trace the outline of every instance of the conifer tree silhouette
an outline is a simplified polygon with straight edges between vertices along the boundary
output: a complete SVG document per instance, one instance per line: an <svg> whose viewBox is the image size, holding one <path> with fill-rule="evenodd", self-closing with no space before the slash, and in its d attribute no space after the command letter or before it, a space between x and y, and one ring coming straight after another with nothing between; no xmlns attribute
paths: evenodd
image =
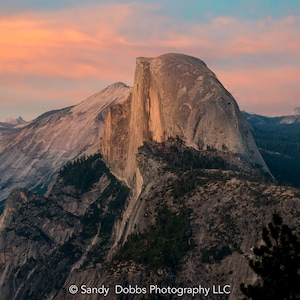
<svg viewBox="0 0 300 300"><path fill-rule="evenodd" d="M260 278L259 282L254 285L245 285L243 282L240 287L243 294L248 297L244 299L259 300L271 300L300 299L300 242L297 237L287 225L283 224L282 218L276 213L274 213L271 223L264 227L262 232L263 244L259 247L255 247L253 251L256 258L252 259L249 259L249 265Z"/></svg>

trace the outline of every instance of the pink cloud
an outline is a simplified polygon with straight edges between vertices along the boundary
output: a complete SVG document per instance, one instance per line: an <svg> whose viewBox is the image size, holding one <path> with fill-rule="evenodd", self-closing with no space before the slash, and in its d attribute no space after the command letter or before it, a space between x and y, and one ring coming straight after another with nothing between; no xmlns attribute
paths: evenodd
<svg viewBox="0 0 300 300"><path fill-rule="evenodd" d="M269 104L289 99L289 105L294 105L299 94L298 81L294 78L299 78L300 56L299 29L300 17L294 16L274 20L270 18L252 21L242 21L236 18L220 17L212 19L205 23L186 22L180 23L168 16L157 13L160 6L138 2L112 4L108 2L46 13L28 13L2 19L0 35L0 74L17 74L19 82L16 80L7 86L20 91L25 88L21 77L39 77L46 81L50 78L63 78L74 81L74 88L69 86L64 90L60 88L55 91L55 87L41 89L32 82L27 82L26 96L49 101L49 96L66 99L71 102L75 90L85 98L84 93L91 91L91 86L86 90L88 80L106 82L123 81L132 85L136 56L155 56L168 52L179 52L193 55L202 59L208 64L226 86L230 87L241 103L244 110L257 104L257 112L262 102Z"/></svg>
<svg viewBox="0 0 300 300"><path fill-rule="evenodd" d="M289 114L293 107L299 106L300 92L299 80L300 76L300 70L293 68L281 68L271 71L261 69L249 68L242 72L238 71L232 72L218 72L218 76L224 85L232 94L238 102L241 109L263 114L276 116Z"/></svg>

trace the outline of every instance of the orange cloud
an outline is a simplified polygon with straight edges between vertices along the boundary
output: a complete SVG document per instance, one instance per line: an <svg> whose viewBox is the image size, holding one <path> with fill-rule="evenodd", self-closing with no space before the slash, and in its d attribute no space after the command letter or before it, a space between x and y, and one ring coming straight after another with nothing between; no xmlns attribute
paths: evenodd
<svg viewBox="0 0 300 300"><path fill-rule="evenodd" d="M32 98L49 99L49 95L59 98L66 98L69 103L74 95L75 85L79 96L92 90L91 84L87 89L88 81L98 82L106 82L122 81L132 84L136 56L154 56L168 52L180 52L196 56L204 60L220 78L237 95L245 109L256 101L268 103L281 100L289 87L290 106L296 101L295 96L299 97L298 83L292 78L299 78L300 56L299 29L300 17L292 16L281 19L266 18L262 20L244 21L235 18L221 17L215 18L205 23L185 22L183 23L168 16L158 13L159 5L137 2L112 4L108 2L58 11L39 13L28 13L5 18L0 23L0 74L19 75L8 87L22 91L16 80L22 81L22 77L42 78L45 82L53 77L74 81L74 85L56 89L54 84L47 88L47 84L41 89L35 85L34 80L26 82L27 86L28 100L32 89ZM6 89L7 98L13 98L14 94Z"/></svg>
<svg viewBox="0 0 300 300"><path fill-rule="evenodd" d="M128 60L128 55L138 56L147 54L154 54L172 51L200 53L203 58L217 58L264 53L284 53L299 56L300 48L297 37L299 32L298 19L291 17L276 21L271 19L243 22L233 18L218 17L206 24L176 24L167 18L149 13L149 4L145 9L142 4L133 3L129 4L111 4L91 6L39 15L31 14L8 19L1 22L0 43L1 50L0 58L3 63L0 67L0 72L15 72L20 70L31 73L36 72L42 75L57 76L64 76L78 78L86 76L113 78L121 70L115 70L114 61L117 56Z"/></svg>
<svg viewBox="0 0 300 300"><path fill-rule="evenodd" d="M300 88L299 86L300 70L291 67L274 69L272 71L260 69L255 69L254 67L243 70L243 72L237 71L226 72L222 71L218 72L218 77L224 85L232 94L238 102L241 109L262 114L275 116L280 115L289 114L293 107L297 107L300 97Z"/></svg>
<svg viewBox="0 0 300 300"><path fill-rule="evenodd" d="M58 76L75 78L90 77L100 77L110 78L109 67L107 58L102 58L101 53L108 55L110 50L118 45L122 39L112 27L108 24L103 23L101 15L105 15L105 11L100 14L99 19L95 21L95 13L86 11L86 18L87 20L82 28L78 24L77 11L70 12L66 12L51 13L43 16L37 15L21 16L6 20L1 23L0 42L0 58L2 62L0 68L0 72L22 72L25 74L38 74L42 76Z"/></svg>

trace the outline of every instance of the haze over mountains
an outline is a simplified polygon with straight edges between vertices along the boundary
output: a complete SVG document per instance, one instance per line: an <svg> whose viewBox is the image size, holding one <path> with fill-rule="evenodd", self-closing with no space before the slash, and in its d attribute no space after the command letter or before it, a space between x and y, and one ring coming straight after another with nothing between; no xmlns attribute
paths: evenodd
<svg viewBox="0 0 300 300"><path fill-rule="evenodd" d="M24 127L0 130L0 145L1 199L8 199L0 220L0 294L7 299L74 299L68 291L70 285L97 287L117 285L147 287L151 284L163 286L195 286L230 285L230 299L240 299L239 286L241 282L254 282L256 278L249 268L245 257L259 241L261 228L270 218L273 211L284 213L285 221L299 232L300 189L275 184L269 170L256 145L250 129L234 98L200 59L180 54L167 54L154 58L137 58L134 86L129 87L122 83L115 83L76 106L46 113ZM142 294L117 296L112 290L107 298L127 297L131 299L142 299ZM99 299L99 295L78 294L76 299ZM12 188L20 185L28 189L16 189L8 196ZM229 295L218 295L219 299L227 299ZM208 295L207 299L216 299L214 295Z"/></svg>

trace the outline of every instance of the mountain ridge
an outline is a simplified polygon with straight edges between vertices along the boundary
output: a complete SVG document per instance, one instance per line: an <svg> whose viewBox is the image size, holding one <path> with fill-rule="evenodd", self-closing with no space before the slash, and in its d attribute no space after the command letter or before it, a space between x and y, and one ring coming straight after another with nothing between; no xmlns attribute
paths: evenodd
<svg viewBox="0 0 300 300"><path fill-rule="evenodd" d="M59 175L47 198L21 189L15 190L10 196L4 213L0 218L0 270L4 275L0 277L0 293L12 299L44 298L49 299L74 299L68 291L70 285L93 287L104 285L112 288L107 299L119 299L114 293L114 285L147 287L151 284L162 286L192 286L230 285L230 300L240 299L239 284L243 282L253 282L257 279L247 264L246 256L251 254L251 247L259 243L261 227L270 219L273 211L284 213L285 221L299 232L300 224L297 216L300 206L300 194L298 189L276 185L250 170L229 165L227 159L224 167L217 150L207 150L202 154L192 148L187 148L181 140L170 140L165 143L149 142L139 149L137 160L144 184L132 212L132 219L127 219L126 211L132 200L133 192L116 180L106 167L101 156L80 159L68 165ZM75 183L77 171L85 165L89 173L98 172L98 180L86 188ZM77 299L99 299L98 295L78 294ZM129 220L122 233L123 238L119 239L122 218ZM130 299L141 299L141 295L130 295ZM216 299L216 295L209 295L206 299ZM222 299L228 299L228 295L218 295Z"/></svg>
<svg viewBox="0 0 300 300"><path fill-rule="evenodd" d="M136 78L133 89L120 82L111 85L75 106L45 113L22 128L7 130L0 130L0 160L1 188L0 201L6 198L13 186L26 187L38 192L44 193L54 179L60 167L69 160L85 153L92 154L101 149L108 164L117 177L127 182L128 187L132 185L136 175L135 158L138 147L142 145L144 139L153 139L159 141L178 136L185 140L187 144L198 149L204 149L210 147L239 153L251 163L261 165L264 170L268 171L266 166L259 153L235 101L204 62L196 58L180 54L167 54L154 58L137 58ZM139 86L146 85L143 90L146 94L140 94ZM230 133L222 129L230 127ZM240 130L245 131L241 135Z"/></svg>
<svg viewBox="0 0 300 300"><path fill-rule="evenodd" d="M288 117L278 117L272 118L250 114L244 112L245 117L251 128L252 133L263 157L275 178L281 183L290 184L299 187L300 185L300 172L299 168L300 162L299 158L300 152L300 123L295 122L291 123L281 122Z"/></svg>
<svg viewBox="0 0 300 300"><path fill-rule="evenodd" d="M66 162L75 158L85 152L89 154L96 153L99 149L99 143L100 137L103 133L103 125L107 110L109 106L125 100L130 92L130 88L122 83L116 83L111 85L78 104L78 105L54 111L47 112L29 123L25 127L2 131L0 129L0 163L1 185L1 194L0 201L6 198L10 192L12 187L26 187L35 191L46 192L48 187L54 179L58 171Z"/></svg>
<svg viewBox="0 0 300 300"><path fill-rule="evenodd" d="M112 291L115 285L148 287L150 283L162 286L230 286L231 295L217 295L221 299L235 300L241 297L239 286L241 282L254 282L258 279L248 266L246 257L252 254L251 248L261 241L260 230L271 217L273 211L283 213L287 223L292 225L296 232L300 232L300 192L297 188L276 185L256 145L251 132L235 100L219 81L214 73L199 59L179 54L167 54L154 58L138 58L133 88L121 83L112 85L77 105L57 112L48 113L38 120L15 132L15 136L0 135L2 149L0 157L1 174L13 177L14 173L3 173L12 166L23 171L23 176L31 174L34 185L39 176L47 180L38 184L53 183L43 196L23 188L13 190L0 217L0 292L3 297L11 299L74 299L68 287L99 287L103 285L113 288L107 299L143 299L143 294L127 294L117 295ZM99 299L99 295L82 294L79 290L76 299ZM211 293L206 299L216 299Z"/></svg>

